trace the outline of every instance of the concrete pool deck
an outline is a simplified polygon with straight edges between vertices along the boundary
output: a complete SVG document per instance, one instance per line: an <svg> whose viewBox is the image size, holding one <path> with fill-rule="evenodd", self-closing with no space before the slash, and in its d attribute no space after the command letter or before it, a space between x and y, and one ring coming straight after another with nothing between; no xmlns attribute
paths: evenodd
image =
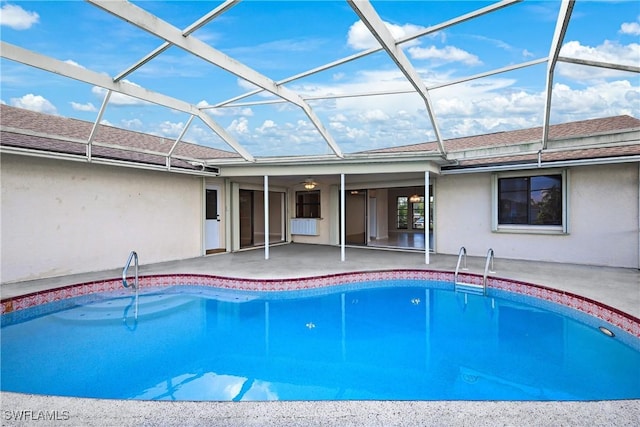
<svg viewBox="0 0 640 427"><path fill-rule="evenodd" d="M217 425L244 426L249 425L338 426L361 425L369 426L468 425L640 425L640 400L585 402L478 402L468 401L437 402L423 401L400 402L382 401L275 402L162 402L102 400L1 393L2 425L84 425L88 426L169 425ZM145 264L144 254L140 254L140 275L191 273L243 278L269 279L306 277L345 272L397 269L455 270L457 256L431 254L429 266L425 264L425 253L346 248L346 261L340 262L340 247L296 244L271 246L269 259L265 261L264 250L259 249L155 264ZM640 317L640 270L509 260L496 253L493 276L538 284L570 292L598 301L636 317ZM48 289L95 280L121 277L121 269L15 283L3 284L0 289L3 299ZM485 257L468 257L469 272L483 274Z"/></svg>

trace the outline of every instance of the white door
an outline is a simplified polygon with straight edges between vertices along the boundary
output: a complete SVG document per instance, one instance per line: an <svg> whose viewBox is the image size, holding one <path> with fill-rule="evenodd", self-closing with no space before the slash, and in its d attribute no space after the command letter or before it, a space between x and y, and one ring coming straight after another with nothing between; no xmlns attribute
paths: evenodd
<svg viewBox="0 0 640 427"><path fill-rule="evenodd" d="M205 204L205 252L210 253L222 249L222 245L220 243L220 216L218 208L219 208L219 191L218 187L206 187Z"/></svg>

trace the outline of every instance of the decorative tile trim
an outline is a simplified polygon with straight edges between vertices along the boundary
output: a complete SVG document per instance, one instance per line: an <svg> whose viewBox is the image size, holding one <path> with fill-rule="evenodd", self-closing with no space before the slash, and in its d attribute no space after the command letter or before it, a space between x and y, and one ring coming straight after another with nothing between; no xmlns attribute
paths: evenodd
<svg viewBox="0 0 640 427"><path fill-rule="evenodd" d="M138 278L140 288L194 285L234 290L251 291L285 291L308 290L340 285L347 285L365 281L398 280L422 280L450 282L453 287L454 272L427 270L385 270L383 271L351 272L301 278L269 279L248 279L198 274L152 275ZM640 319L596 301L568 292L519 281L492 277L487 277L487 288L529 296L572 308L605 321L627 332L640 339ZM9 313L43 304L96 293L122 290L122 279L110 279L108 280L87 282L5 299L0 302L1 314ZM466 273L460 275L460 279L467 283L481 284L483 279L481 275Z"/></svg>

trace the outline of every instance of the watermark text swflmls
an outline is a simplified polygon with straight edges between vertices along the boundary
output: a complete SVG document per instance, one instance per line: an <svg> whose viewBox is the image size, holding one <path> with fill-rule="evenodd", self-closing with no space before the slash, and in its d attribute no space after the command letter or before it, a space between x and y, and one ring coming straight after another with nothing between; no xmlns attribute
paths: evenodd
<svg viewBox="0 0 640 427"><path fill-rule="evenodd" d="M2 414L4 421L66 421L70 419L70 411L66 410L3 410Z"/></svg>

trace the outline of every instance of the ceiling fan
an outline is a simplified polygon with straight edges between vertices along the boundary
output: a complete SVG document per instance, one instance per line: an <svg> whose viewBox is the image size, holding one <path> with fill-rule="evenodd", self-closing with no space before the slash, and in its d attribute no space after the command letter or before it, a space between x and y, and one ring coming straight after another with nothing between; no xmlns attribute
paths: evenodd
<svg viewBox="0 0 640 427"><path fill-rule="evenodd" d="M308 178L301 182L301 183L307 191L308 190L312 190L319 184L312 179L313 178Z"/></svg>

